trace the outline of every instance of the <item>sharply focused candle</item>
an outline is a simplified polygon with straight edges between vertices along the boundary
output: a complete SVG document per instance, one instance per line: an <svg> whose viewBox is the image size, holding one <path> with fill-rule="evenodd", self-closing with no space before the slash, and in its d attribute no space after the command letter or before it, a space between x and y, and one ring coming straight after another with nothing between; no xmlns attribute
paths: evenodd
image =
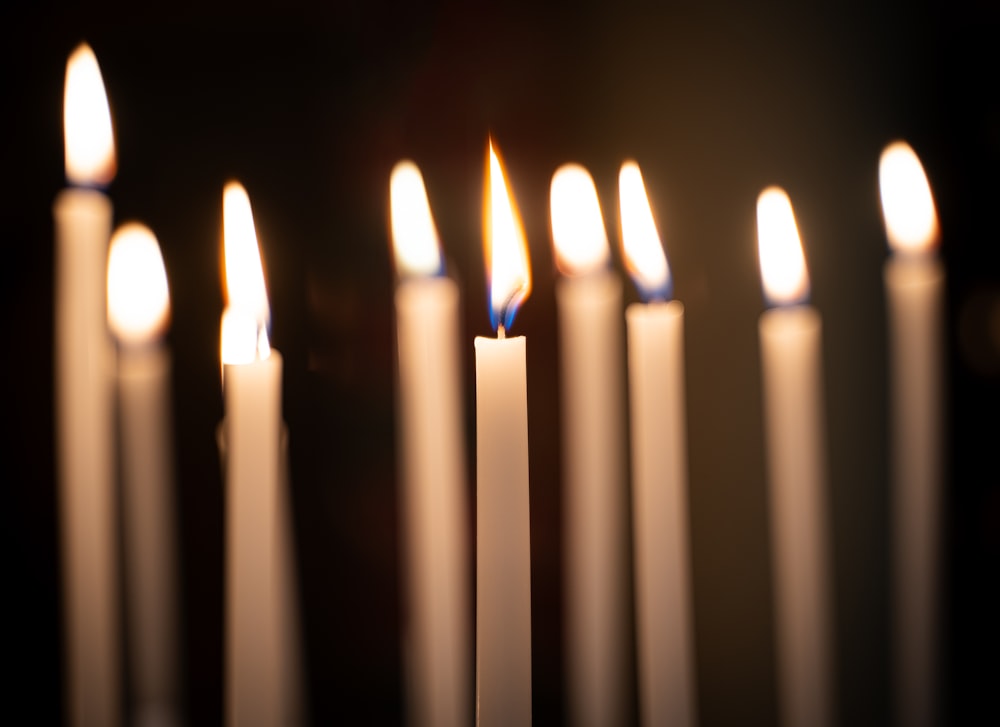
<svg viewBox="0 0 1000 727"><path fill-rule="evenodd" d="M491 140L488 153L484 219L484 254L487 270L490 315L498 338L475 338L477 409L477 623L476 720L480 727L528 727L531 723L531 633L529 490L525 337L506 338L518 308L531 291L531 278L526 241L513 198L506 181L503 168Z"/></svg>
<svg viewBox="0 0 1000 727"><path fill-rule="evenodd" d="M641 724L645 727L692 727L695 723L692 608L691 599L684 354L684 304L670 299L671 273L652 214L639 166L627 161L619 172L619 192L622 241L625 263L644 301L630 305L626 311L632 454L632 500L637 641Z"/></svg>
<svg viewBox="0 0 1000 727"><path fill-rule="evenodd" d="M55 327L56 413L67 686L67 720L74 727L115 727L120 721L119 608L116 538L117 519L113 493L113 417L110 344L107 329L105 278L112 219L111 201L99 189L111 182L115 171L115 151L108 103L98 63L88 45L77 47L67 62L64 105L65 155L66 176L72 186L59 194L53 208L56 233Z"/></svg>
<svg viewBox="0 0 1000 727"><path fill-rule="evenodd" d="M471 694L469 545L465 520L467 504L461 386L462 379L458 356L459 292L455 282L443 274L443 263L437 234L419 169L411 162L401 162L393 169L390 185L391 228L396 267L400 278L395 297L397 324L401 474L403 485L407 608L406 649L408 725L431 727L468 726L473 715Z"/></svg>
<svg viewBox="0 0 1000 727"><path fill-rule="evenodd" d="M762 191L757 202L758 252L765 295L772 307L761 316L759 326L770 497L780 713L784 727L821 727L835 723L832 713L832 676L826 498L826 461L823 419L821 359L821 320L816 310L808 304L809 280L791 202L783 189L772 187Z"/></svg>
<svg viewBox="0 0 1000 727"><path fill-rule="evenodd" d="M560 341L563 447L566 656L571 724L614 726L626 721L628 657L627 503L625 457L625 425L621 280L609 270L610 251L595 187L589 173L580 165L568 164L557 169L551 183L551 225L557 265L562 274L556 288Z"/></svg>
<svg viewBox="0 0 1000 727"><path fill-rule="evenodd" d="M923 727L935 724L938 707L937 664L941 655L938 634L939 564L941 560L940 512L942 493L942 320L945 273L936 253L939 234L934 202L924 170L912 148L903 141L889 145L881 156L879 173L883 215L892 254L884 269L890 344L891 427L892 579L893 705L896 724L902 727Z"/></svg>

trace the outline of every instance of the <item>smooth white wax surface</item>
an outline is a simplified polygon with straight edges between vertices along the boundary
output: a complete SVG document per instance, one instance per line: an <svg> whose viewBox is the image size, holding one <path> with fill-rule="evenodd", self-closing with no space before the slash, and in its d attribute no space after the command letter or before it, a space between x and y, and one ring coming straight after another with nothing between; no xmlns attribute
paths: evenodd
<svg viewBox="0 0 1000 727"><path fill-rule="evenodd" d="M432 727L467 726L473 721L473 682L470 608L473 600L468 572L470 549L465 518L467 511L461 369L459 365L459 289L453 280L441 277L407 279L397 287L396 300L399 388L399 428L407 594L406 645L408 725Z"/></svg>
<svg viewBox="0 0 1000 727"><path fill-rule="evenodd" d="M114 495L112 372L111 348L107 330L105 274L112 216L112 205L106 196L94 190L68 189L60 193L54 205L56 235L55 328L55 376L57 457L59 488L67 685L67 718L72 727L115 727L120 721L119 599L116 542L117 519Z"/></svg>
<svg viewBox="0 0 1000 727"><path fill-rule="evenodd" d="M479 337L475 338L477 410L477 625L477 726L482 727L529 727L531 723L531 621L529 489L525 337L498 339Z"/></svg>
<svg viewBox="0 0 1000 727"><path fill-rule="evenodd" d="M821 367L821 322L818 313L810 305L771 309L761 315L759 326L764 405L771 528L781 724L787 727L822 727L837 723L831 711L833 702L830 599L826 474Z"/></svg>
<svg viewBox="0 0 1000 727"><path fill-rule="evenodd" d="M692 727L696 722L690 560L684 357L684 307L677 300L663 303L631 304L626 311L632 447L632 501L639 689L641 724L645 727Z"/></svg>

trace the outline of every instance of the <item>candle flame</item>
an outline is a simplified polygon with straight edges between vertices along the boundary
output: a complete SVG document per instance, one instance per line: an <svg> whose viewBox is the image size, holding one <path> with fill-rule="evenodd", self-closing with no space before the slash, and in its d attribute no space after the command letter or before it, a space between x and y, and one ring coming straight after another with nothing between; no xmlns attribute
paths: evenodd
<svg viewBox="0 0 1000 727"><path fill-rule="evenodd" d="M256 361L258 350L258 323L253 317L245 311L227 309L222 313L220 329L220 356L222 364L248 364Z"/></svg>
<svg viewBox="0 0 1000 727"><path fill-rule="evenodd" d="M804 302L809 296L809 279L801 243L790 199L785 191L778 187L769 187L759 195L757 203L758 249L762 279L765 295L772 304L786 305Z"/></svg>
<svg viewBox="0 0 1000 727"><path fill-rule="evenodd" d="M442 261L438 235L431 212L422 176L418 167L412 161L401 161L393 169L390 182L390 206L391 230L397 270L403 275L437 276L442 272Z"/></svg>
<svg viewBox="0 0 1000 727"><path fill-rule="evenodd" d="M227 311L242 318L247 318L255 322L255 330L251 340L259 359L266 359L270 351L267 335L270 313L261 260L249 198L244 187L237 182L229 182L224 189L223 208L225 275L227 298ZM223 340L224 350L227 343ZM242 351L241 344L237 348Z"/></svg>
<svg viewBox="0 0 1000 727"><path fill-rule="evenodd" d="M583 275L601 270L607 266L610 256L608 242L595 185L588 171L579 164L565 164L554 172L550 190L550 208L552 232L557 266L564 275Z"/></svg>
<svg viewBox="0 0 1000 727"><path fill-rule="evenodd" d="M111 239L107 271L108 318L110 328L119 340L125 343L140 344L150 342L162 333L169 319L170 306L168 284L161 252L154 234L144 224L128 222L117 229Z"/></svg>
<svg viewBox="0 0 1000 727"><path fill-rule="evenodd" d="M886 147L881 156L879 167L880 190L883 216L890 245L895 253L920 253L928 251L938 243L939 231L934 201L926 174L915 152L906 142L898 141Z"/></svg>
<svg viewBox="0 0 1000 727"><path fill-rule="evenodd" d="M662 300L670 297L671 275L667 259L657 230L639 166L633 161L627 161L621 167L619 177L619 195L622 243L627 269L645 300Z"/></svg>
<svg viewBox="0 0 1000 727"><path fill-rule="evenodd" d="M97 60L89 45L83 43L72 53L67 62L64 92L64 120L65 164L67 179L75 185L88 185L106 186L113 179L116 169L116 157L110 112L104 84Z"/></svg>
<svg viewBox="0 0 1000 727"><path fill-rule="evenodd" d="M508 185L501 160L490 138L489 143L484 216L484 253L489 284L491 321L495 330L507 329L511 326L519 306L530 294L532 282L527 245L516 204Z"/></svg>

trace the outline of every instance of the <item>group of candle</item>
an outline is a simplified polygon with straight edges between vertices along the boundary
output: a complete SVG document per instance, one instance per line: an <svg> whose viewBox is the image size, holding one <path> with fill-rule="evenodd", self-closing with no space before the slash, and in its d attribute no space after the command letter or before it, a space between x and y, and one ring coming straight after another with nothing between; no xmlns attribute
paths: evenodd
<svg viewBox="0 0 1000 727"><path fill-rule="evenodd" d="M557 284L564 434L567 668L573 725L616 725L627 717L627 571L633 551L641 722L645 725L696 724L688 517L688 488L682 303L671 299L672 277L638 165L626 161L618 177L621 238L625 264L644 300L623 312L622 280L610 270L611 252L594 183L585 168L569 163L556 171L551 186L552 237L561 278ZM178 721L175 557L167 352L159 340L170 314L167 281L155 236L139 223L124 225L111 235L111 204L96 187L110 182L115 164L110 115L97 62L89 48L81 45L67 65L65 114L67 189L54 208L57 233L56 376L70 720L75 725L117 725L120 702L113 491L115 450L112 381L118 386L129 657L138 723L171 723ZM406 666L410 724L457 726L472 721L466 490L457 286L445 273L441 248L420 172L412 162L400 162L390 180L391 227L399 282L396 293L401 468L407 603ZM282 357L269 346L270 313L249 198L239 183L228 184L223 201L227 306L222 318L221 351L226 415L218 431L226 481L226 710L229 725L280 725L296 719L295 649L284 427L281 412ZM760 321L781 715L786 726L833 723L820 316L808 302L809 279L790 199L774 186L761 193L757 205L759 258L768 309ZM475 720L486 727L531 724L530 542L525 338L506 336L532 286L526 241L500 156L490 141L486 167L484 242L491 317L497 338L476 337L476 477ZM939 231L924 170L908 145L898 142L885 150L879 166L883 211L893 255L884 271L892 336L894 554L898 709L906 725L926 724L934 710L936 506L941 469L939 344L943 273L934 253ZM632 489L626 479L626 411L630 421ZM113 367L107 328L119 339L117 367ZM633 543L626 535L631 490Z"/></svg>

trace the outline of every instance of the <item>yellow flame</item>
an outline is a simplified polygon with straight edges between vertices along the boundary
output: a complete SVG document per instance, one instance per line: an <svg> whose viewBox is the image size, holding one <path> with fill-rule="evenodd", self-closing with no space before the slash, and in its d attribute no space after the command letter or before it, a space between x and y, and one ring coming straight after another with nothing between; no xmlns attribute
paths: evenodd
<svg viewBox="0 0 1000 727"><path fill-rule="evenodd" d="M588 171L578 164L565 164L556 170L551 183L550 194L550 208L552 232L557 264L561 272L570 275L581 275L601 270L607 266L609 258L609 247L595 185Z"/></svg>
<svg viewBox="0 0 1000 727"><path fill-rule="evenodd" d="M258 323L248 312L231 309L227 309L222 313L220 329L220 356L222 364L248 364L254 362L257 357L258 349Z"/></svg>
<svg viewBox="0 0 1000 727"><path fill-rule="evenodd" d="M936 245L939 235L938 222L933 198L926 174L916 154L907 143L899 141L887 146L880 158L879 171L880 189L883 215L889 241L894 252L926 252Z"/></svg>
<svg viewBox="0 0 1000 727"><path fill-rule="evenodd" d="M764 290L770 302L776 304L791 304L803 302L809 295L809 280L802 247L790 199L785 191L778 187L769 187L759 195L757 203L758 253Z"/></svg>
<svg viewBox="0 0 1000 727"><path fill-rule="evenodd" d="M65 78L64 97L65 174L71 183L81 185L107 185L113 179L116 169L116 159L110 111L104 84L96 57L90 47L84 42L68 58Z"/></svg>
<svg viewBox="0 0 1000 727"><path fill-rule="evenodd" d="M155 237L148 227L139 223L128 223L119 227L111 238L107 272L108 317L111 330L121 342L139 344L148 342L162 333L168 321L170 309L168 284L162 256Z"/></svg>
<svg viewBox="0 0 1000 727"><path fill-rule="evenodd" d="M422 176L417 166L412 161L400 161L393 170L390 182L390 211L393 246L397 268L402 275L436 276L441 270L441 255L438 235L431 212Z"/></svg>
<svg viewBox="0 0 1000 727"><path fill-rule="evenodd" d="M260 254L249 197L244 187L239 182L230 182L225 186L223 204L224 247L227 299L227 307L250 314L263 328L269 322L270 314Z"/></svg>
<svg viewBox="0 0 1000 727"><path fill-rule="evenodd" d="M627 161L621 167L619 177L619 195L622 236L622 243L626 265L637 286L647 295L665 294L669 284L670 272L666 256L655 223L640 169L634 161Z"/></svg>
<svg viewBox="0 0 1000 727"><path fill-rule="evenodd" d="M527 244L514 198L509 189L502 164L491 139L489 143L489 159L487 168L484 241L485 258L490 289L490 305L495 325L507 326L517 308L528 296L531 290L531 275Z"/></svg>

